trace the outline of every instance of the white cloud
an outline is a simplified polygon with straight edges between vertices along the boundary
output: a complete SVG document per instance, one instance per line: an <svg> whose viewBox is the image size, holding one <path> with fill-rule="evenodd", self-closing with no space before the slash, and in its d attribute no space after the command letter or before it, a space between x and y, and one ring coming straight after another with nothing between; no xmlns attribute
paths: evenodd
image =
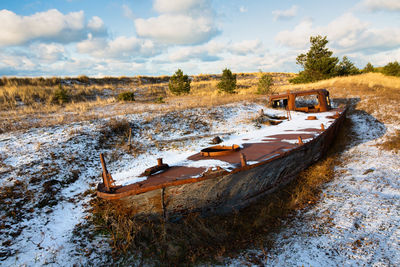
<svg viewBox="0 0 400 267"><path fill-rule="evenodd" d="M198 11L199 8L209 8L207 1L203 0L173 0L175 1L167 0L155 0L153 7L158 13L179 14Z"/></svg>
<svg viewBox="0 0 400 267"><path fill-rule="evenodd" d="M88 23L88 28L94 31L104 31L105 28L104 23L101 18L95 16L91 18Z"/></svg>
<svg viewBox="0 0 400 267"><path fill-rule="evenodd" d="M244 41L237 43L232 44L231 48L230 49L232 53L240 55L255 54L259 54L264 52L264 49L261 41L259 40L244 40Z"/></svg>
<svg viewBox="0 0 400 267"><path fill-rule="evenodd" d="M209 62L214 62L220 60L222 60L224 56L230 57L235 56L257 56L264 55L265 51L261 41L257 40L246 40L236 43L227 43L221 42L211 41L205 44L196 46L187 46L176 48L169 56L169 61L176 62L183 62L188 61L193 59L198 61Z"/></svg>
<svg viewBox="0 0 400 267"><path fill-rule="evenodd" d="M0 38L0 46L19 45L35 40L41 40L65 43L76 41L84 39L88 31L102 32L104 25L99 17L94 17L90 20L88 25L85 25L85 19L83 11L69 13L64 15L56 9L52 9L44 12L39 12L29 16L20 16L11 11L4 9L0 11L0 23L1 27Z"/></svg>
<svg viewBox="0 0 400 267"><path fill-rule="evenodd" d="M214 16L209 6L209 2L205 0L192 0L188 1L182 0L176 1L156 0L153 7L161 14L157 17L153 17L146 19L139 18L135 20L135 25L138 36L152 39L161 43L187 45L190 44L198 44L207 42L219 32L215 24Z"/></svg>
<svg viewBox="0 0 400 267"><path fill-rule="evenodd" d="M0 53L0 70L11 70L13 69L25 71L32 71L35 69L36 65L28 56L24 55L18 55L10 53Z"/></svg>
<svg viewBox="0 0 400 267"><path fill-rule="evenodd" d="M328 34L328 38L335 42L340 47L351 47L355 45L360 41L360 37L370 28L368 23L362 21L350 13L347 13L329 23L326 27L323 27L317 30L321 33L325 32Z"/></svg>
<svg viewBox="0 0 400 267"><path fill-rule="evenodd" d="M243 13L247 12L249 10L245 7L243 6L242 5L239 9L240 12Z"/></svg>
<svg viewBox="0 0 400 267"><path fill-rule="evenodd" d="M50 63L65 59L65 49L63 45L54 43L47 44L43 43L36 43L38 44L33 44L30 46L30 50L40 62Z"/></svg>
<svg viewBox="0 0 400 267"><path fill-rule="evenodd" d="M139 36L154 39L161 42L171 44L196 44L208 41L212 37L217 34L217 31L213 24L213 20L207 17L199 17L195 18L184 15L174 15L166 14L158 17L147 19L139 19L135 20L136 31Z"/></svg>
<svg viewBox="0 0 400 267"><path fill-rule="evenodd" d="M362 3L362 5L368 8L369 10L374 11L382 10L395 11L400 11L400 1L398 0L364 0Z"/></svg>
<svg viewBox="0 0 400 267"><path fill-rule="evenodd" d="M317 34L317 30L313 29L313 24L311 19L306 19L302 21L292 30L285 30L278 33L275 37L275 41L276 41L281 44L291 47L296 48L305 48L309 43L309 37L313 35Z"/></svg>
<svg viewBox="0 0 400 267"><path fill-rule="evenodd" d="M160 49L150 40L139 39L135 37L131 37L121 36L116 38L112 40L107 40L103 38L93 38L90 34L87 39L77 44L77 52L84 54L89 54L95 57L104 58L111 58L125 60L130 60L134 58L138 58L142 57L153 56L160 52Z"/></svg>
<svg viewBox="0 0 400 267"><path fill-rule="evenodd" d="M216 61L221 59L219 55L227 46L224 44L213 41L211 41L203 45L197 46L187 46L176 48L169 56L169 61L176 62L185 62L194 59L200 61L205 61L209 62Z"/></svg>
<svg viewBox="0 0 400 267"><path fill-rule="evenodd" d="M284 10L276 10L272 11L272 13L274 16L274 20L280 20L289 19L294 17L297 15L298 7L299 6L293 5L290 9Z"/></svg>
<svg viewBox="0 0 400 267"><path fill-rule="evenodd" d="M287 46L299 49L303 49L309 46L309 37L317 35L327 36L328 40L330 41L329 46L334 48L338 53L345 53L357 51L363 51L363 53L367 53L390 50L400 47L400 29L396 28L374 28L368 23L362 21L350 13L346 13L325 26L314 27L313 23L309 20L305 20L298 25L292 30L283 31L277 34L275 38L277 42Z"/></svg>

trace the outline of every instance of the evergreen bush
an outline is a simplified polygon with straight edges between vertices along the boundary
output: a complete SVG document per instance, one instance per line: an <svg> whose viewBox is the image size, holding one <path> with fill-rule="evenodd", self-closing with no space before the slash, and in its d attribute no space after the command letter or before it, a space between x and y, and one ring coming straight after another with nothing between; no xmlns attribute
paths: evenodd
<svg viewBox="0 0 400 267"><path fill-rule="evenodd" d="M235 93L237 78L236 79L236 74L232 74L231 70L226 68L223 71L222 76L220 82L216 85L220 92L221 91L229 93Z"/></svg>
<svg viewBox="0 0 400 267"><path fill-rule="evenodd" d="M259 80L258 84L257 93L260 94L268 94L272 93L271 87L273 83L273 79L272 76L264 73L265 74L262 74Z"/></svg>
<svg viewBox="0 0 400 267"><path fill-rule="evenodd" d="M172 75L169 81L169 89L172 93L176 95L187 94L190 92L190 85L191 81L189 79L188 75L184 75L181 69L179 69L174 73L176 74Z"/></svg>

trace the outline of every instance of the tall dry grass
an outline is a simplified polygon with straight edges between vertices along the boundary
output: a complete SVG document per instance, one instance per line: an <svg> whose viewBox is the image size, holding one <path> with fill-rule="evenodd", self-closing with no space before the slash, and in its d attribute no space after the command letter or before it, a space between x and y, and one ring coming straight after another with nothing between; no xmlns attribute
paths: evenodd
<svg viewBox="0 0 400 267"><path fill-rule="evenodd" d="M0 132L25 128L51 125L104 117L110 117L130 113L139 113L147 110L162 111L178 110L196 107L207 107L247 100L265 102L267 96L257 95L258 80L262 73L251 73L245 74L239 73L237 83L238 87L235 94L224 94L219 92L216 86L219 80L219 75L204 74L192 77L191 94L184 96L173 96L168 89L168 76L156 77L149 77L139 76L130 78L126 77L107 77L99 79L87 78L78 78L83 81L89 79L90 84L80 84L62 85L70 96L70 102L60 105L54 101L54 93L59 87L57 78L52 78L48 81L39 79L33 81L27 80L22 81L10 79L0 87ZM330 92L332 98L360 98L357 108L362 109L369 113L381 110L378 119L395 122L399 120L400 108L396 103L400 102L399 90L400 84L399 78L386 76L379 73L371 73L346 77L339 77L310 84L289 85L288 80L295 74L277 73L268 73L273 76L272 90L278 92L290 90L301 90L319 88L327 88ZM119 93L127 90L134 91L136 102L129 104L115 102L115 96ZM387 105L393 106L388 110ZM41 86L34 86L35 82ZM65 112L70 113L65 117Z"/></svg>

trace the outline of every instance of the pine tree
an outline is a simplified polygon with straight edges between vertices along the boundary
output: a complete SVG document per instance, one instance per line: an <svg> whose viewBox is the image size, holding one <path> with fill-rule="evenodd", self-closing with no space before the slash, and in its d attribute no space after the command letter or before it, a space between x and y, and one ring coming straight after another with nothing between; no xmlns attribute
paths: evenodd
<svg viewBox="0 0 400 267"><path fill-rule="evenodd" d="M263 73L260 78L258 84L257 93L260 94L268 94L272 93L271 87L273 83L273 79L272 76L267 74Z"/></svg>
<svg viewBox="0 0 400 267"><path fill-rule="evenodd" d="M383 68L383 69L382 73L386 75L393 76L400 76L400 64L396 61L394 62L390 62L386 65Z"/></svg>
<svg viewBox="0 0 400 267"><path fill-rule="evenodd" d="M187 94L190 92L190 82L188 75L184 75L181 69L178 69L175 73L175 74L171 76L169 83L169 89L172 93L176 95Z"/></svg>
<svg viewBox="0 0 400 267"><path fill-rule="evenodd" d="M232 74L231 70L230 70L226 68L223 71L222 76L220 81L217 85L217 88L221 91L223 91L229 93L235 93L236 85L237 77L236 79L236 74Z"/></svg>
<svg viewBox="0 0 400 267"><path fill-rule="evenodd" d="M335 75L335 67L338 62L338 57L332 57L333 52L326 48L328 41L326 36L323 37L319 35L314 37L311 36L310 39L311 46L309 50L306 54L299 54L296 60L298 65L302 66L304 70L300 72L296 78L289 80L293 83L301 83L312 82L320 80L329 78Z"/></svg>
<svg viewBox="0 0 400 267"><path fill-rule="evenodd" d="M374 72L375 70L375 69L371 63L369 61L362 71L363 73Z"/></svg>
<svg viewBox="0 0 400 267"><path fill-rule="evenodd" d="M360 73L359 69L349 60L347 56L344 56L342 60L336 67L335 72L335 76L340 76L355 75Z"/></svg>

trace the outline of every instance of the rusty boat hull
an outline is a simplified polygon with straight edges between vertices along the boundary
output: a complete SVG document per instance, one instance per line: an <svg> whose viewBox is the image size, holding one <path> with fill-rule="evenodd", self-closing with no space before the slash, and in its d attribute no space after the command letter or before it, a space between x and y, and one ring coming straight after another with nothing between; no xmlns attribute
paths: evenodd
<svg viewBox="0 0 400 267"><path fill-rule="evenodd" d="M320 129L318 134L307 142L300 142L289 149L279 149L271 153L255 164L236 164L237 167L230 171L220 168L211 171L199 170L186 170L203 173L200 177L193 178L179 177L179 167L172 167L163 175L171 177L178 175L174 179L158 182L156 177L147 184L138 183L106 190L104 183L99 184L97 195L102 198L122 202L124 206L131 208L137 215L156 216L162 216L169 219L178 218L183 215L196 211L205 216L212 214L225 214L246 207L251 203L281 188L290 182L303 170L324 156L334 140L345 118L346 108L337 110L332 122L327 128ZM242 150L246 152L246 157L251 158L251 143ZM260 144L253 144L256 147L260 148ZM193 159L199 156L194 154Z"/></svg>

